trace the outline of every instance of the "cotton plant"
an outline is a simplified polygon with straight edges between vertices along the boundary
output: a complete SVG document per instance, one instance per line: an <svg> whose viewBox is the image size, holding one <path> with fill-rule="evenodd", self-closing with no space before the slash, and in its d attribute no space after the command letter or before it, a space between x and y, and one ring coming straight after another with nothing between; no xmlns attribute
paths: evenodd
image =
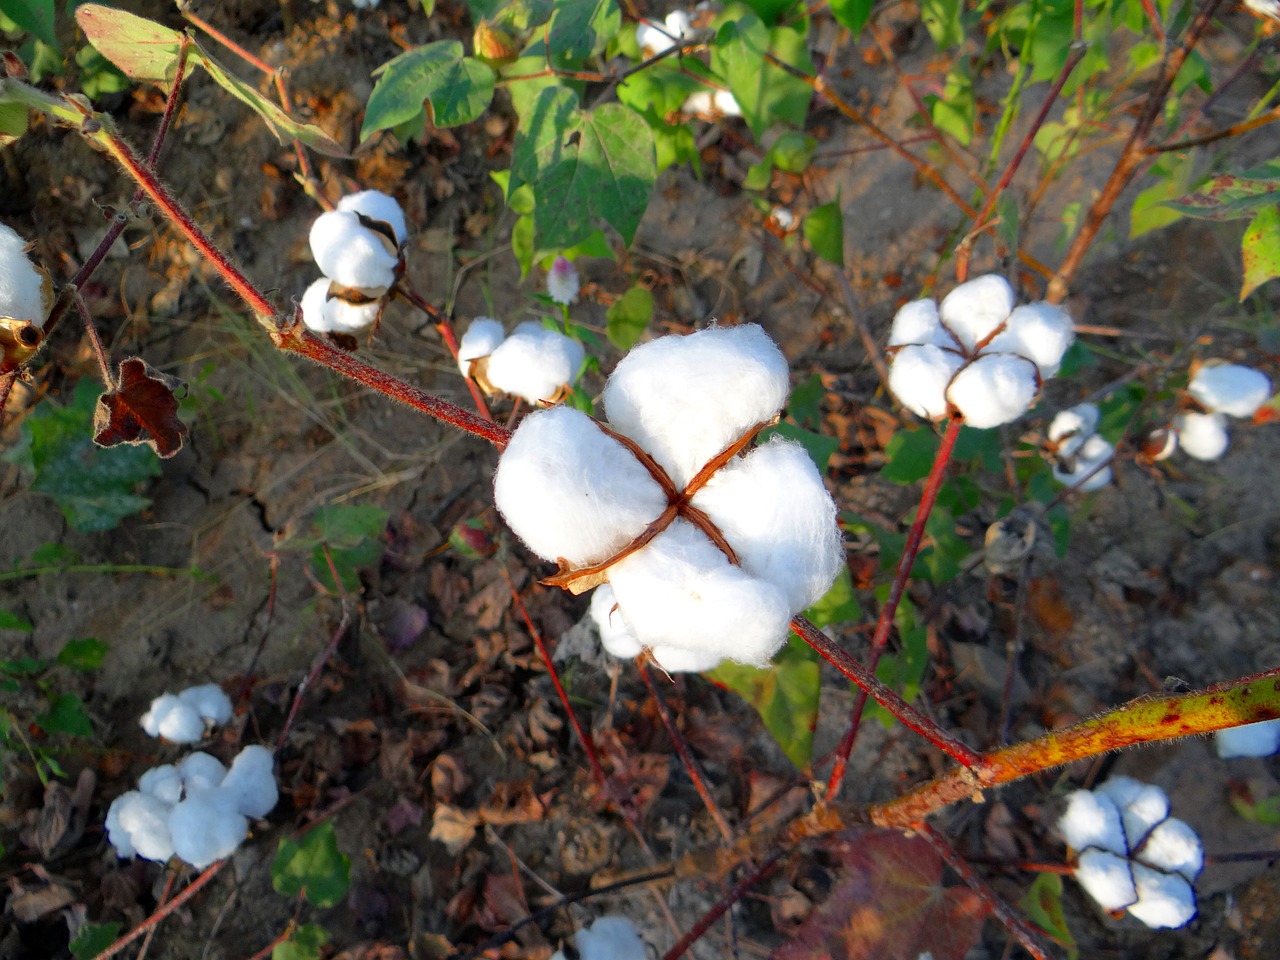
<svg viewBox="0 0 1280 960"><path fill-rule="evenodd" d="M606 583L612 594L598 593L592 607L619 631L607 647L619 657L647 651L660 666L671 672L707 670L724 659L764 666L785 642L791 618L823 596L844 560L835 506L814 463L801 446L777 437L750 449L751 438L779 415L789 391L788 367L779 349L759 326L747 325L655 339L633 349L615 368L602 394L607 424L564 406L534 413L523 421L504 450L495 477L495 501L506 522L534 553L561 567L551 581L578 594Z"/></svg>
<svg viewBox="0 0 1280 960"><path fill-rule="evenodd" d="M1190 922L1198 914L1193 883L1204 866L1203 848L1197 832L1183 821L1169 816L1169 799L1162 789L1119 775L1111 778L1092 791L1080 790L1072 793L1056 828L1074 853L1074 876L1089 895L1111 914L1124 911L1152 928L1178 928Z"/></svg>
<svg viewBox="0 0 1280 960"><path fill-rule="evenodd" d="M304 323L315 332L353 336L369 330L376 324L387 295L404 268L403 250L407 237L407 225L402 209L394 198L375 189L344 196L334 210L322 213L312 225L309 240L312 255L323 276L306 288L300 304Z"/></svg>
<svg viewBox="0 0 1280 960"><path fill-rule="evenodd" d="M1107 486L1114 479L1111 464L1115 453L1115 447L1097 433L1100 415L1096 404L1083 403L1058 413L1051 422L1046 434L1050 451L1054 479L1061 484L1074 487L1083 492L1090 492Z"/></svg>
<svg viewBox="0 0 1280 960"><path fill-rule="evenodd" d="M1218 731L1215 735L1215 745L1218 756L1223 759L1272 756L1280 751L1280 719L1247 724Z"/></svg>
<svg viewBox="0 0 1280 960"><path fill-rule="evenodd" d="M508 337L500 321L482 316L474 319L459 342L457 362L462 375L470 377L488 394L501 393L519 397L532 405L556 402L569 394L579 378L585 357L585 350L580 342L562 333L532 322L521 322Z"/></svg>
<svg viewBox="0 0 1280 960"><path fill-rule="evenodd" d="M650 21L642 21L636 29L636 39L637 45L645 55L650 57L665 53L695 35L697 31L694 26L689 12L677 8L668 14L661 25Z"/></svg>
<svg viewBox="0 0 1280 960"><path fill-rule="evenodd" d="M741 107L733 94L729 90L717 89L713 90L696 91L688 96L679 111L686 116L717 117L733 118L742 116Z"/></svg>
<svg viewBox="0 0 1280 960"><path fill-rule="evenodd" d="M1201 409L1183 411L1174 418L1173 431L1178 447L1190 457L1203 461L1214 461L1224 456L1229 446L1228 417L1250 419L1271 396L1271 382L1264 373L1243 365L1223 363L1210 363L1202 366L1193 374L1187 389L1188 395Z"/></svg>
<svg viewBox="0 0 1280 960"><path fill-rule="evenodd" d="M210 727L226 723L232 716L232 703L218 684L205 684L186 689L177 694L166 693L153 700L148 710L140 719L140 724L148 735L162 738L174 744L191 744L203 739Z"/></svg>
<svg viewBox="0 0 1280 960"><path fill-rule="evenodd" d="M1011 422L1029 410L1045 381L1057 374L1064 354L1074 340L1074 325L1067 311L1046 301L1016 306L1014 293L1007 280L997 275L983 275L958 286L939 303L927 298L906 303L894 317L888 346L893 355L888 386L903 405L925 419L940 420L958 411L970 427L988 428Z"/></svg>
<svg viewBox="0 0 1280 960"><path fill-rule="evenodd" d="M648 950L633 922L627 918L615 916L604 916L595 920L590 926L577 931L574 937L577 954L569 952L568 956L576 956L577 960L649 960ZM553 954L549 960L566 960L566 951L562 949Z"/></svg>
<svg viewBox="0 0 1280 960"><path fill-rule="evenodd" d="M208 753L192 752L177 764L167 764L148 769L138 780L137 788L118 796L109 807L106 820L107 837L120 859L138 857L163 863L175 855L199 870L230 855L248 835L250 820L267 816L279 801L272 753L266 747L251 745L243 748L228 768Z"/></svg>

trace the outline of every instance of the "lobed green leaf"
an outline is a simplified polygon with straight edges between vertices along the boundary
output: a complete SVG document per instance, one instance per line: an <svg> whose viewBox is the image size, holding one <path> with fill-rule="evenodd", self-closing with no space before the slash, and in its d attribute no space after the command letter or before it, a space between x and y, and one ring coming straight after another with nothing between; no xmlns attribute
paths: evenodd
<svg viewBox="0 0 1280 960"><path fill-rule="evenodd" d="M323 908L334 906L343 898L350 884L350 859L338 849L335 831L331 822L327 821L312 829L299 840L282 837L271 870L273 889L286 896L294 896L300 893L313 905Z"/></svg>
<svg viewBox="0 0 1280 960"><path fill-rule="evenodd" d="M449 40L427 44L399 55L376 70L377 82L368 102L360 135L362 142L377 131L394 127L415 118L428 106L432 123L439 127L452 127L473 121L482 115L492 100L496 76L492 69L481 61L464 55L463 48L459 41Z"/></svg>

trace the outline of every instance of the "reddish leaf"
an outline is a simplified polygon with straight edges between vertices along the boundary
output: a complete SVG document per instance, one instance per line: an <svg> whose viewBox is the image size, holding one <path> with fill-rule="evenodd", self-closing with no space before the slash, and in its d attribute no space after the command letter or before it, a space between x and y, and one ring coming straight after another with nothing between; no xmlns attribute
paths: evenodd
<svg viewBox="0 0 1280 960"><path fill-rule="evenodd" d="M149 444L161 458L171 457L180 450L189 431L178 417L178 390L185 391L185 384L179 379L160 373L140 358L131 356L120 363L116 387L99 397L94 417L94 442L101 446Z"/></svg>
<svg viewBox="0 0 1280 960"><path fill-rule="evenodd" d="M775 950L771 960L914 960L927 953L937 960L961 960L979 938L985 911L977 895L964 886L942 887L942 861L927 841L893 832L862 831L843 834L841 840L827 849L838 858L841 874L826 900L815 908L791 941Z"/></svg>

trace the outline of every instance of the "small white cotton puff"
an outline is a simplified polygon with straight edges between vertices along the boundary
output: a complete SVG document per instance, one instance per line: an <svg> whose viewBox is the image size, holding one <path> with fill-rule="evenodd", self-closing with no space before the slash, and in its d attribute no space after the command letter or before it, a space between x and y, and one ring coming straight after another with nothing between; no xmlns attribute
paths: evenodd
<svg viewBox="0 0 1280 960"><path fill-rule="evenodd" d="M47 300L47 290L44 277L26 255L25 250L26 243L18 233L6 225L0 224L0 317L30 321L43 328L51 305Z"/></svg>
<svg viewBox="0 0 1280 960"><path fill-rule="evenodd" d="M1271 384L1266 375L1252 368L1234 364L1213 364L1201 367L1189 383L1188 393L1211 412L1221 413L1240 418L1251 418L1271 394Z"/></svg>
<svg viewBox="0 0 1280 960"><path fill-rule="evenodd" d="M590 927L579 930L574 936L579 960L648 960L648 949L631 920L622 917L606 916L597 919ZM557 951L550 960L566 960L563 951Z"/></svg>
<svg viewBox="0 0 1280 960"><path fill-rule="evenodd" d="M1010 422L1028 411L1038 392L1037 369L1034 363L1020 356L1001 354L984 354L956 374L947 390L947 398L964 416L967 425L977 428L989 428Z"/></svg>
<svg viewBox="0 0 1280 960"><path fill-rule="evenodd" d="M469 325L459 344L458 351L458 365L464 376L468 374L470 362L490 355L505 340L505 332L501 323L495 319L485 316L477 316Z"/></svg>
<svg viewBox="0 0 1280 960"><path fill-rule="evenodd" d="M1138 900L1129 906L1128 913L1151 928L1178 928L1190 922L1198 914L1193 886L1182 875L1150 869L1139 863L1132 863L1132 869Z"/></svg>
<svg viewBox="0 0 1280 960"><path fill-rule="evenodd" d="M406 220L400 204L392 197L380 191L374 190L367 190L344 196L337 204L337 210L349 211L365 216L371 220L385 223L391 227L397 245L402 246L407 238Z"/></svg>
<svg viewBox="0 0 1280 960"><path fill-rule="evenodd" d="M1068 456L1075 454L1096 431L1100 417L1099 408L1091 403L1083 403L1058 413L1051 422L1047 432L1048 439L1056 444L1059 455Z"/></svg>
<svg viewBox="0 0 1280 960"><path fill-rule="evenodd" d="M1271 756L1280 751L1280 719L1243 725L1218 731L1215 736L1215 743L1218 756L1224 759Z"/></svg>
<svg viewBox="0 0 1280 960"><path fill-rule="evenodd" d="M727 90L715 90L697 91L689 95L681 107L681 112L686 115L720 116L725 117L742 117L741 107L732 93Z"/></svg>
<svg viewBox="0 0 1280 960"><path fill-rule="evenodd" d="M636 656L642 651L643 647L630 631L617 605L615 593L611 585L605 583L596 588L592 594L589 611L591 617L597 628L603 648L612 656L622 659L628 659Z"/></svg>
<svg viewBox="0 0 1280 960"><path fill-rule="evenodd" d="M922 418L936 420L945 417L948 411L947 387L963 363L963 358L956 353L931 344L903 346L895 355L890 369L889 388L903 405Z"/></svg>
<svg viewBox="0 0 1280 960"><path fill-rule="evenodd" d="M236 810L241 814L255 819L265 817L275 806L278 801L278 789L274 774L274 759L271 750L259 745L250 745L243 748L233 761L220 786L221 791L231 796Z"/></svg>
<svg viewBox="0 0 1280 960"><path fill-rule="evenodd" d="M181 800L183 791L183 778L177 767L168 763L149 769L138 780L138 790L155 797L163 802L171 805Z"/></svg>
<svg viewBox="0 0 1280 960"><path fill-rule="evenodd" d="M682 337L662 337L637 346L621 360L608 380L603 397L609 423L643 447L667 472L677 487L682 489L703 466L753 426L772 420L783 407L789 388L789 371L784 355L759 325L750 324L736 327L713 327Z"/></svg>
<svg viewBox="0 0 1280 960"><path fill-rule="evenodd" d="M1226 416L1221 413L1203 414L1191 411L1177 416L1174 421L1174 428L1178 435L1178 442L1181 449L1190 456L1198 460L1209 461L1220 459L1225 453L1229 445Z"/></svg>
<svg viewBox="0 0 1280 960"><path fill-rule="evenodd" d="M323 213L314 221L310 233L310 244L313 257L324 275L342 286L372 291L385 289L394 283L397 257L388 250L384 239L361 224L355 212L348 210L334 210Z"/></svg>
<svg viewBox="0 0 1280 960"><path fill-rule="evenodd" d="M109 808L106 820L108 838L121 858L141 857L145 859L162 862L166 861L175 853L168 823L171 805L149 794L138 791L129 791L116 798Z"/></svg>
<svg viewBox="0 0 1280 960"><path fill-rule="evenodd" d="M1119 809L1128 843L1129 851L1133 851L1152 828L1168 818L1170 809L1167 794L1160 788L1154 785L1142 783L1132 778L1123 776L1113 776L1096 788L1096 792L1108 797Z"/></svg>
<svg viewBox="0 0 1280 960"><path fill-rule="evenodd" d="M965 349L970 351L1008 319L1014 308L1014 292L1006 279L999 275L988 274L960 284L943 299L939 307L939 313L942 323L960 342Z"/></svg>
<svg viewBox="0 0 1280 960"><path fill-rule="evenodd" d="M152 702L150 709L140 718L140 724L147 734L154 737L161 737L173 743L183 744L198 742L205 734L205 722L196 709L173 694L164 694Z"/></svg>
<svg viewBox="0 0 1280 960"><path fill-rule="evenodd" d="M682 10L675 10L668 14L661 29L651 22L642 22L637 29L636 34L637 45L651 56L663 53L677 45L680 41L692 35L693 29L689 14Z"/></svg>
<svg viewBox="0 0 1280 960"><path fill-rule="evenodd" d="M179 699L193 707L203 719L214 725L221 725L230 720L233 712L232 704L228 696L218 684L212 683L187 688L178 694Z"/></svg>
<svg viewBox="0 0 1280 960"><path fill-rule="evenodd" d="M1025 357L1036 364L1043 380L1055 376L1060 368L1062 359L1075 337L1074 324L1068 313L1061 307L1045 302L1017 306L1009 315L1004 330L989 343L984 352L1009 352Z"/></svg>
<svg viewBox="0 0 1280 960"><path fill-rule="evenodd" d="M579 275L573 263L563 256L557 256L550 269L547 276L547 292L553 301L562 305L572 304L578 297L580 286Z"/></svg>
<svg viewBox="0 0 1280 960"><path fill-rule="evenodd" d="M181 777L185 793L210 790L218 787L222 784L227 772L226 767L216 758L206 753L196 751L183 758L177 766L178 772Z"/></svg>
<svg viewBox="0 0 1280 960"><path fill-rule="evenodd" d="M173 807L169 814L168 825L176 855L195 868L202 869L230 855L248 835L248 821L235 807L235 798L225 791L215 789L190 792L186 799Z"/></svg>
<svg viewBox="0 0 1280 960"><path fill-rule="evenodd" d="M1074 874L1077 881L1104 909L1111 911L1121 910L1134 904L1139 899L1128 859L1107 850L1092 848L1080 854Z"/></svg>
<svg viewBox="0 0 1280 960"><path fill-rule="evenodd" d="M1056 481L1066 486L1072 486L1082 492L1090 492L1101 489L1111 483L1113 476L1112 466L1103 466L1114 458L1115 447L1096 433L1086 438L1082 446L1069 458L1071 465L1069 469L1061 457L1053 465L1053 476Z"/></svg>
<svg viewBox="0 0 1280 960"><path fill-rule="evenodd" d="M353 304L337 297L329 297L331 282L328 278L320 278L312 283L303 294L300 304L304 324L316 333L335 333L358 334L368 329L376 322L380 305L378 301L361 304Z"/></svg>
<svg viewBox="0 0 1280 960"><path fill-rule="evenodd" d="M494 388L523 399L532 404L551 400L564 386L571 386L576 381L585 353L581 344L572 338L534 323L528 322L521 324L490 353L487 371L488 380Z"/></svg>
<svg viewBox="0 0 1280 960"><path fill-rule="evenodd" d="M1194 881L1204 867L1204 855L1202 842L1198 834L1190 825L1179 819L1170 817L1157 825L1150 831L1136 855L1137 859L1152 868L1180 874L1189 881Z"/></svg>

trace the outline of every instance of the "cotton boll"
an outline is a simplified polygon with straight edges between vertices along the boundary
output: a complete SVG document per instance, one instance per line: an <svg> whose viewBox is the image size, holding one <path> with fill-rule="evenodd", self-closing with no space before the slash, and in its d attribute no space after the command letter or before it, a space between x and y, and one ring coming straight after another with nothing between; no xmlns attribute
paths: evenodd
<svg viewBox="0 0 1280 960"><path fill-rule="evenodd" d="M736 458L717 471L693 499L693 505L707 513L733 549L744 571L781 589L794 615L818 600L829 589L845 557L836 520L838 511L812 459L800 445L776 438L742 458Z"/></svg>
<svg viewBox="0 0 1280 960"><path fill-rule="evenodd" d="M1074 873L1076 879L1090 896L1108 911L1122 910L1139 899L1129 861L1108 850L1090 849L1080 854Z"/></svg>
<svg viewBox="0 0 1280 960"><path fill-rule="evenodd" d="M1017 307L1009 315L1004 331L997 335L983 351L989 353L1004 352L1015 353L1033 361L1039 369L1043 380L1053 377L1059 370L1063 356L1075 338L1074 324L1065 310L1046 301Z"/></svg>
<svg viewBox="0 0 1280 960"><path fill-rule="evenodd" d="M1186 412L1175 418L1174 424L1180 448L1193 458L1204 461L1211 461L1219 459L1224 455L1229 445L1226 416L1221 413L1202 414L1197 412Z"/></svg>
<svg viewBox="0 0 1280 960"><path fill-rule="evenodd" d="M138 782L138 791L152 796L163 802L171 805L181 800L183 791L182 777L178 769L170 764L165 764L150 769L143 773Z"/></svg>
<svg viewBox="0 0 1280 960"><path fill-rule="evenodd" d="M1176 818L1168 818L1156 826L1150 833L1137 855L1137 859L1145 865L1168 872L1178 873L1190 881L1194 881L1203 868L1204 862L1203 846L1198 834L1190 825Z"/></svg>
<svg viewBox="0 0 1280 960"><path fill-rule="evenodd" d="M533 552L550 561L563 557L577 567L607 559L630 542L667 508L667 499L659 485L626 447L604 433L585 413L565 407L557 407L527 416L513 435L499 461L494 483L496 505L508 524Z"/></svg>
<svg viewBox="0 0 1280 960"><path fill-rule="evenodd" d="M50 288L46 285L46 278L27 257L25 250L26 243L20 235L6 225L0 224L0 317L30 321L43 328L52 305L49 301Z"/></svg>
<svg viewBox="0 0 1280 960"><path fill-rule="evenodd" d="M1057 445L1059 456L1072 456L1080 449L1088 438L1096 432L1100 416L1098 407L1091 403L1082 403L1056 414L1047 431L1048 439Z"/></svg>
<svg viewBox="0 0 1280 960"><path fill-rule="evenodd" d="M931 344L906 346L900 349L893 358L890 370L889 388L903 405L922 418L936 420L945 417L948 411L946 395L947 387L964 362L960 355Z"/></svg>
<svg viewBox="0 0 1280 960"><path fill-rule="evenodd" d="M366 330L376 323L381 305L380 299L364 303L351 303L339 297L330 297L331 281L327 278L322 278L309 285L300 302L303 321L308 328L318 333L335 333L358 334Z"/></svg>
<svg viewBox="0 0 1280 960"><path fill-rule="evenodd" d="M166 694L153 700L150 709L140 718L140 724L148 735L155 737L161 737L173 743L181 744L198 742L204 735L205 729L204 720L195 709L172 694Z"/></svg>
<svg viewBox="0 0 1280 960"><path fill-rule="evenodd" d="M783 354L761 327L752 324L736 327L712 327L690 335L661 337L636 347L618 363L604 390L604 403L611 425L639 443L669 474L677 487L682 489L703 466L753 426L770 421L782 407L789 389L789 371Z"/></svg>
<svg viewBox="0 0 1280 960"><path fill-rule="evenodd" d="M1008 319L1014 307L1014 293L1008 282L999 275L989 274L971 280L956 287L940 304L939 311L941 321L960 342L966 350L972 351L976 344L987 337Z"/></svg>
<svg viewBox="0 0 1280 960"><path fill-rule="evenodd" d="M1270 756L1280 751L1280 720L1270 720L1217 731L1215 736L1216 748L1219 757L1226 759L1245 757L1259 757Z"/></svg>
<svg viewBox="0 0 1280 960"><path fill-rule="evenodd" d="M278 790L274 774L274 760L272 752L263 746L250 745L243 748L236 757L221 784L219 789L233 797L235 809L244 816L254 818L266 817L278 802Z"/></svg>
<svg viewBox="0 0 1280 960"><path fill-rule="evenodd" d="M505 338L505 332L501 323L494 319L486 316L478 316L471 322L458 345L458 365L464 376L468 375L471 361L491 355Z"/></svg>
<svg viewBox="0 0 1280 960"><path fill-rule="evenodd" d="M1128 850L1119 809L1109 797L1086 790L1077 790L1070 795L1066 809L1057 824L1057 830L1071 848L1082 851L1092 847L1118 854L1126 854Z"/></svg>
<svg viewBox="0 0 1280 960"><path fill-rule="evenodd" d="M553 301L562 305L569 305L576 300L579 292L580 284L578 273L572 262L562 256L558 256L549 271L547 278L547 291Z"/></svg>
<svg viewBox="0 0 1280 960"><path fill-rule="evenodd" d="M1115 447L1096 433L1088 437L1081 448L1070 458L1073 468L1069 470L1063 462L1053 464L1053 475L1056 481L1067 486L1073 486L1081 492L1091 492L1107 486L1114 478L1111 466L1101 467L1114 458Z"/></svg>
<svg viewBox="0 0 1280 960"><path fill-rule="evenodd" d="M616 606L616 598L612 587L607 582L593 590L589 611L591 617L597 628L603 648L613 656L622 659L629 659L639 654L644 649L631 633L620 611Z"/></svg>
<svg viewBox="0 0 1280 960"><path fill-rule="evenodd" d="M947 398L965 417L966 424L976 428L990 428L1015 420L1029 409L1038 393L1037 368L1028 360L1009 354L983 355L955 375L947 392Z"/></svg>
<svg viewBox="0 0 1280 960"><path fill-rule="evenodd" d="M654 663L668 674L685 673L702 673L717 668L728 656L712 651L689 649L665 645L658 645L650 650Z"/></svg>
<svg viewBox="0 0 1280 960"><path fill-rule="evenodd" d="M703 653L759 666L766 664L786 640L790 616L785 597L780 590L732 565L701 530L680 518L645 547L609 568L609 579L626 622L638 642L657 651L669 647Z"/></svg>
<svg viewBox="0 0 1280 960"><path fill-rule="evenodd" d="M891 328L888 347L929 344L954 350L960 349L959 343L941 326L937 303L932 299L921 299L904 304L896 313Z"/></svg>
<svg viewBox="0 0 1280 960"><path fill-rule="evenodd" d="M225 724L232 717L232 705L230 699L218 684L211 683L192 687L180 692L178 698L196 710L203 719L215 725Z"/></svg>
<svg viewBox="0 0 1280 960"><path fill-rule="evenodd" d="M688 96L681 107L681 112L686 115L709 115L715 112L713 93L709 90L704 91L696 91Z"/></svg>
<svg viewBox="0 0 1280 960"><path fill-rule="evenodd" d="M1261 372L1245 366L1230 364L1202 366L1188 385L1188 393L1210 411L1240 418L1250 418L1271 395L1271 385L1269 379Z"/></svg>
<svg viewBox="0 0 1280 960"><path fill-rule="evenodd" d="M1152 928L1175 928L1183 926L1196 917L1197 911L1194 890L1186 878L1178 874L1168 874L1134 863L1132 867L1138 900L1128 908L1129 914Z"/></svg>
<svg viewBox="0 0 1280 960"><path fill-rule="evenodd" d="M368 190L344 196L337 204L337 210L350 211L365 216L371 220L385 223L391 227L397 245L402 246L407 238L406 220L400 204L392 197L380 191L374 190Z"/></svg>
<svg viewBox="0 0 1280 960"><path fill-rule="evenodd" d="M716 89L712 96L712 112L724 117L742 117L741 107L733 94L727 90Z"/></svg>
<svg viewBox="0 0 1280 960"><path fill-rule="evenodd" d="M580 960L649 960L647 948L631 920L622 917L606 916L597 919L590 927L579 930L574 936Z"/></svg>
<svg viewBox="0 0 1280 960"><path fill-rule="evenodd" d="M185 800L173 807L168 819L169 830L173 840L174 853L196 869L202 869L230 855L248 835L248 820L236 810L234 797L222 790L203 790L189 794Z"/></svg>
<svg viewBox="0 0 1280 960"><path fill-rule="evenodd" d="M394 283L397 257L387 249L383 238L361 225L356 214L349 210L335 210L322 213L313 224L310 233L310 245L315 262L326 276L341 286L365 289L385 289Z"/></svg>
<svg viewBox="0 0 1280 960"><path fill-rule="evenodd" d="M224 781L227 771L221 762L209 754L196 751L183 758L177 767L187 794L197 791L211 790L220 786Z"/></svg>
<svg viewBox="0 0 1280 960"><path fill-rule="evenodd" d="M513 333L494 349L489 359L486 376L493 387L506 393L521 397L531 404L550 400L565 386L573 382L584 355L580 344L560 333L532 324L521 324Z"/></svg>
<svg viewBox="0 0 1280 960"><path fill-rule="evenodd" d="M131 856L135 854L145 859L162 862L166 861L174 854L174 846L169 827L170 805L151 795L131 790L116 800L108 814L108 824L109 835L120 856ZM117 841L116 831L111 830L113 818L123 835L124 844ZM127 854L123 852L126 847L131 847L133 851Z"/></svg>
<svg viewBox="0 0 1280 960"><path fill-rule="evenodd" d="M1157 786L1145 784L1128 777L1116 776L1110 778L1096 789L1096 793L1107 796L1120 811L1129 849L1131 852L1149 832L1169 816L1169 801L1164 791Z"/></svg>
<svg viewBox="0 0 1280 960"><path fill-rule="evenodd" d="M131 802L130 797L140 795L139 791L130 791L114 799L108 809L105 824L108 842L114 847L119 858L132 858L138 854L133 844L129 832L122 827L120 820L120 811Z"/></svg>

